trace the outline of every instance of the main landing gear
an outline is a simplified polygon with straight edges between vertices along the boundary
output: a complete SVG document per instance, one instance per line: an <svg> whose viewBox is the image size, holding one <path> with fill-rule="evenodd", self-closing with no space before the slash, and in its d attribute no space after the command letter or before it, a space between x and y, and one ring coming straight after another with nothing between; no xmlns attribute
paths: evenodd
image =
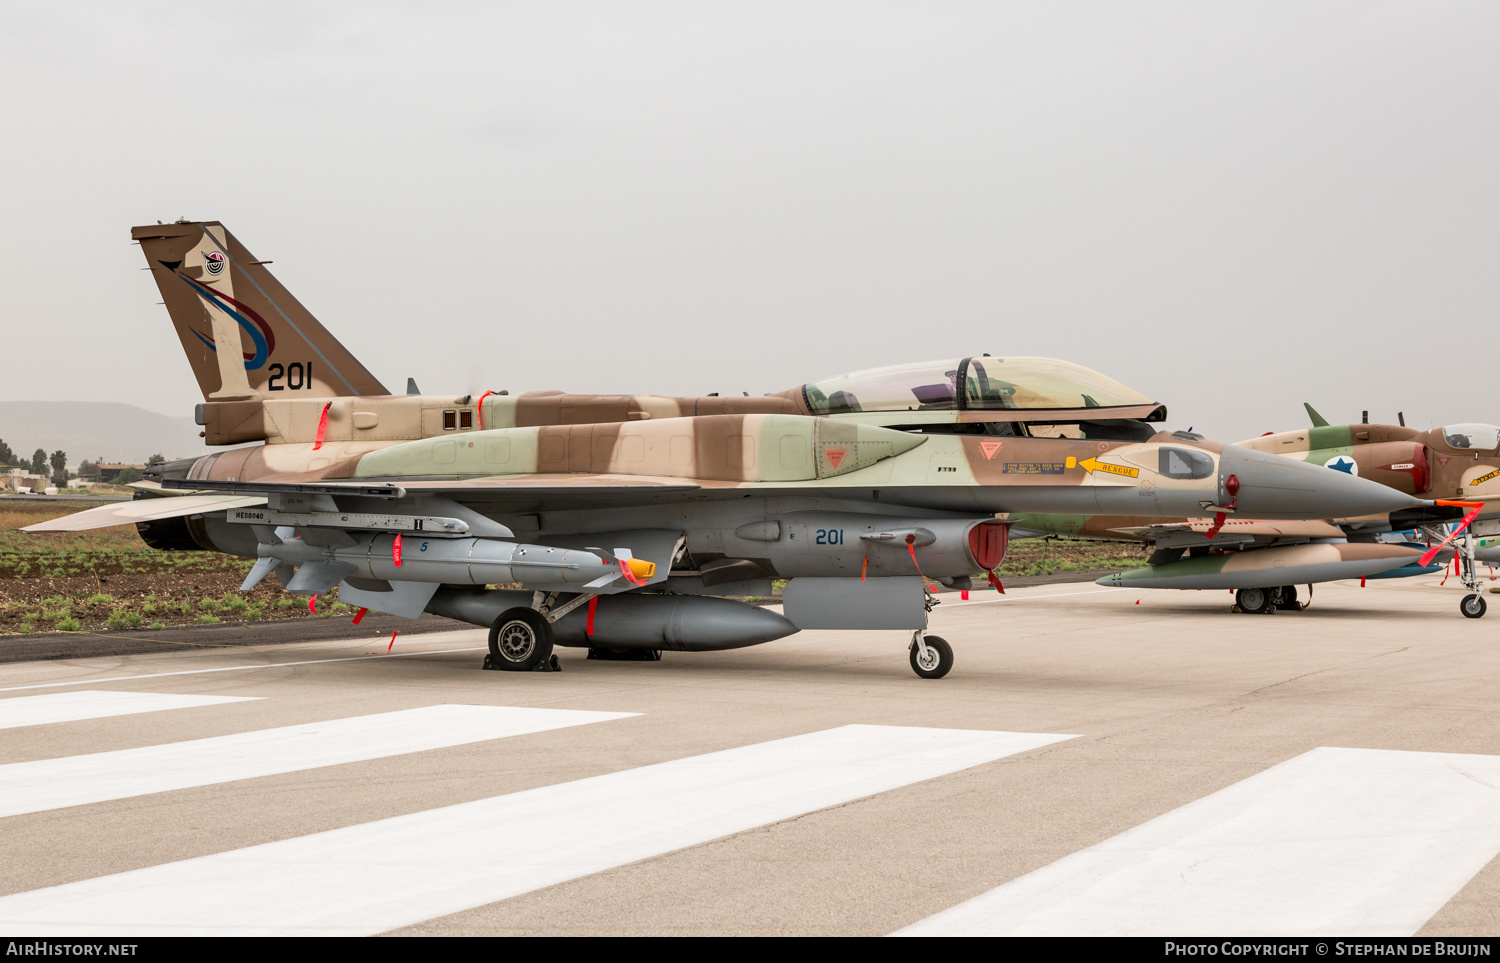
<svg viewBox="0 0 1500 963"><path fill-rule="evenodd" d="M1460 604L1461 613L1468 618L1481 618L1488 608L1483 593L1484 585L1478 571L1476 556L1477 542L1471 530L1467 531L1455 551L1459 580L1470 593L1463 598Z"/></svg>
<svg viewBox="0 0 1500 963"><path fill-rule="evenodd" d="M921 629L914 633L910 649L910 662L914 671L919 677L927 679L936 679L944 677L952 669L954 658L951 647L945 640L937 636L925 635Z"/></svg>
<svg viewBox="0 0 1500 963"><path fill-rule="evenodd" d="M531 608L517 607L503 612L492 624L489 635L489 653L484 662L484 668L508 671L559 671L558 658L553 653L554 637L550 622L539 612Z"/></svg>
<svg viewBox="0 0 1500 963"><path fill-rule="evenodd" d="M1296 586L1290 586L1267 588L1249 588L1238 590L1236 594L1235 610L1250 614L1269 614L1278 610L1293 611L1301 611L1304 606L1298 601Z"/></svg>

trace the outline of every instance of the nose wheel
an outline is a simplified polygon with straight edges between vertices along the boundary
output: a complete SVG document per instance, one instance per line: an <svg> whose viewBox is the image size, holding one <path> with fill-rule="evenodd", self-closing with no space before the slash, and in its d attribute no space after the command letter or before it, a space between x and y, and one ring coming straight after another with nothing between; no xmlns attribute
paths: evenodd
<svg viewBox="0 0 1500 963"><path fill-rule="evenodd" d="M925 635L919 630L914 634L909 653L910 663L914 672L921 678L936 679L944 677L952 668L954 659L951 647L945 640L937 636Z"/></svg>
<svg viewBox="0 0 1500 963"><path fill-rule="evenodd" d="M1477 541L1472 530L1466 532L1455 550L1459 578L1461 582L1470 593L1460 603L1461 613L1468 618L1481 618L1487 610L1487 604L1482 594L1484 585L1475 556L1477 549Z"/></svg>

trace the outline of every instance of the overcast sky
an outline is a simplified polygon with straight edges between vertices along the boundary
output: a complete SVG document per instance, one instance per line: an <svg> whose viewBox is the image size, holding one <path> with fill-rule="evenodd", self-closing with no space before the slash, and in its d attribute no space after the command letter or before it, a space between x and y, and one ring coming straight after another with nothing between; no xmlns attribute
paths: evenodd
<svg viewBox="0 0 1500 963"><path fill-rule="evenodd" d="M1500 421L1493 385L1500 278L1500 5L1489 3L699 3L11 4L0 9L0 177L4 177L0 399L121 400L180 415L201 399L129 227L179 217L222 220L391 389L413 375L427 392L492 388L683 394L771 391L860 367L986 352L1064 357L1098 369L1168 404L1171 423L1227 440L1304 425L1304 399L1333 419L1429 422Z"/></svg>

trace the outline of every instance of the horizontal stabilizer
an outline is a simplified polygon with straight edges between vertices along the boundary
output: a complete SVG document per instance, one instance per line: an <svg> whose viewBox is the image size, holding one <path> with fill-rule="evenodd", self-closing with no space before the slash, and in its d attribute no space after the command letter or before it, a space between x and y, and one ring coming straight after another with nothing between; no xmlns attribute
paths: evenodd
<svg viewBox="0 0 1500 963"><path fill-rule="evenodd" d="M192 495L170 498L151 498L105 505L22 528L24 532L73 532L129 524L264 505L267 500L264 496L226 493L217 494Z"/></svg>

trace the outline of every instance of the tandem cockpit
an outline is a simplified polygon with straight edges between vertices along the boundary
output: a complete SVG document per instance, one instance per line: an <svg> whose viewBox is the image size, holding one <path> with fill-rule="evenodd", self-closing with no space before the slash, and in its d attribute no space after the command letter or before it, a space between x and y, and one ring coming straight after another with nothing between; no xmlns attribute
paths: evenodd
<svg viewBox="0 0 1500 963"><path fill-rule="evenodd" d="M1133 389L1086 367L1056 359L1033 357L993 357L986 355L941 361L906 364L851 373L802 385L802 399L810 413L928 433L965 433L1028 437L1048 437L1143 441L1153 436L1166 417L1166 408Z"/></svg>

